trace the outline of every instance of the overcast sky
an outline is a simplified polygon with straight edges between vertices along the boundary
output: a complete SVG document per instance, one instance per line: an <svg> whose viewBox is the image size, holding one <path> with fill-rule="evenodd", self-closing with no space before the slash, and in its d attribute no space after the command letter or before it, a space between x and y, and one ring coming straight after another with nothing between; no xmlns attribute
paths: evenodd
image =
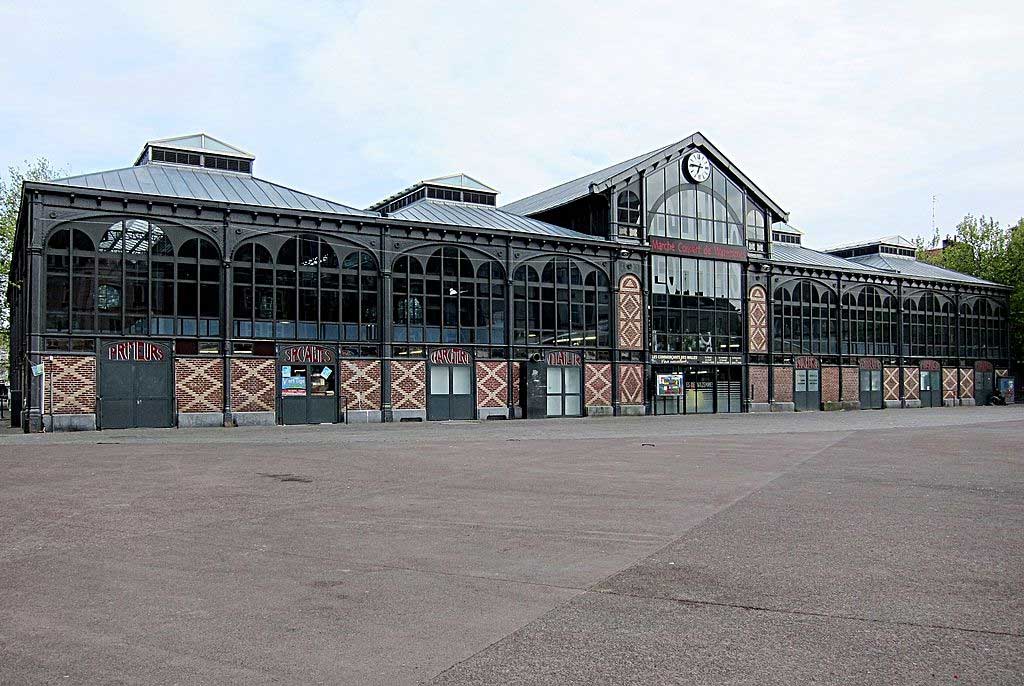
<svg viewBox="0 0 1024 686"><path fill-rule="evenodd" d="M0 0L0 165L43 156L75 173L129 166L147 139L204 131L255 154L259 176L360 208L420 179L462 170L502 191L499 202L507 202L701 131L785 209L813 247L896 233L930 234L934 195L938 227L947 231L966 213L986 213L1005 223L1024 215L1024 2L734 3L729 2L443 3L374 1L336 3L60 2Z"/></svg>

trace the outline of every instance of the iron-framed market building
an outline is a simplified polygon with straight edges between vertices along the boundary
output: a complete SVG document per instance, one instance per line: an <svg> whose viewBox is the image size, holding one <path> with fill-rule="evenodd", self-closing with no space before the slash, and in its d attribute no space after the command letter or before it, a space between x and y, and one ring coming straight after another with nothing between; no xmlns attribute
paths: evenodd
<svg viewBox="0 0 1024 686"><path fill-rule="evenodd" d="M699 132L678 142L502 206L496 190L463 173L420 181L362 210L263 180L254 174L255 156L205 134L147 142L132 167L24 185L10 277L12 421L27 431L155 426L201 426L874 408L985 403L1009 371L1008 288L915 260L914 246L897 236L822 252L808 249L784 210Z"/></svg>

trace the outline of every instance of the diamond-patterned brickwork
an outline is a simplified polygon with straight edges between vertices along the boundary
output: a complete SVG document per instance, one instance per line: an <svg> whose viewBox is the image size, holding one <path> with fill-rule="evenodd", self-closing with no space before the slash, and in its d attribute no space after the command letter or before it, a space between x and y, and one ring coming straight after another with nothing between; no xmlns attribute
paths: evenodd
<svg viewBox="0 0 1024 686"><path fill-rule="evenodd" d="M885 367L883 371L883 398L887 401L897 401L900 399L899 392L899 367Z"/></svg>
<svg viewBox="0 0 1024 686"><path fill-rule="evenodd" d="M960 384L960 398L974 398L974 370L970 368L961 369Z"/></svg>
<svg viewBox="0 0 1024 686"><path fill-rule="evenodd" d="M93 356L53 356L51 361L48 357L45 361L46 385L44 392L44 412L56 414L91 414L96 412L96 362ZM51 408L51 389L52 391L52 411Z"/></svg>
<svg viewBox="0 0 1024 686"><path fill-rule="evenodd" d="M955 400L957 396L958 379L957 378L957 369L943 368L943 400Z"/></svg>
<svg viewBox="0 0 1024 686"><path fill-rule="evenodd" d="M503 361L477 361L476 366L477 398L477 406L483 408L507 408L507 363Z"/></svg>
<svg viewBox="0 0 1024 686"><path fill-rule="evenodd" d="M904 368L904 386L905 398L908 400L920 400L920 395L919 391L920 387L920 372L918 368L914 367Z"/></svg>
<svg viewBox="0 0 1024 686"><path fill-rule="evenodd" d="M346 409L357 410L379 410L381 405L381 362L376 360L341 360L339 364L340 368L340 392L346 402Z"/></svg>
<svg viewBox="0 0 1024 686"><path fill-rule="evenodd" d="M643 366L636 364L624 364L619 366L619 400L620 404L643 404Z"/></svg>
<svg viewBox="0 0 1024 686"><path fill-rule="evenodd" d="M274 359L240 359L236 358L231 360L231 378L232 412L266 412L275 410L275 395L276 373Z"/></svg>
<svg viewBox="0 0 1024 686"><path fill-rule="evenodd" d="M176 358L175 363L175 390L179 412L223 412L223 376L224 364L222 358Z"/></svg>
<svg viewBox="0 0 1024 686"><path fill-rule="evenodd" d="M392 404L393 409L426 409L426 361L393 361L391 367L391 382Z"/></svg>
<svg viewBox="0 0 1024 686"><path fill-rule="evenodd" d="M521 362L512 362L511 367L512 400L513 406L517 408L520 404Z"/></svg>
<svg viewBox="0 0 1024 686"><path fill-rule="evenodd" d="M749 351L753 353L767 352L767 315L766 292L763 286L756 285L749 289L748 302L748 322L749 332L748 343Z"/></svg>
<svg viewBox="0 0 1024 686"><path fill-rule="evenodd" d="M618 316L619 320L618 341L620 348L630 350L643 348L642 293L640 282L636 275L628 274L619 279Z"/></svg>
<svg viewBox="0 0 1024 686"><path fill-rule="evenodd" d="M610 406L612 402L612 366L608 363L585 364L585 405L590 406Z"/></svg>

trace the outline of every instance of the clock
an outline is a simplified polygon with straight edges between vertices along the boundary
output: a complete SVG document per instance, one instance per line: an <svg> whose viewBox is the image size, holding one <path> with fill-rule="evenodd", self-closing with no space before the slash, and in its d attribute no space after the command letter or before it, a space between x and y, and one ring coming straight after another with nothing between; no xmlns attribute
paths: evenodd
<svg viewBox="0 0 1024 686"><path fill-rule="evenodd" d="M699 152L693 152L684 159L683 167L686 176L694 183L702 183L708 179L711 173L711 169L709 161L703 153Z"/></svg>

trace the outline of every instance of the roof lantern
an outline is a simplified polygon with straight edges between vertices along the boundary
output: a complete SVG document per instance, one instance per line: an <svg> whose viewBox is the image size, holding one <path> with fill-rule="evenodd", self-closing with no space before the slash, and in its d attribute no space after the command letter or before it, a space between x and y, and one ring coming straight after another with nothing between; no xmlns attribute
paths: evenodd
<svg viewBox="0 0 1024 686"><path fill-rule="evenodd" d="M827 253L840 257L848 258L866 255L881 254L904 258L915 259L916 255L916 245L900 235L893 235L880 238L875 240L843 245L826 250Z"/></svg>
<svg viewBox="0 0 1024 686"><path fill-rule="evenodd" d="M222 141L205 133L193 134L148 141L136 160L135 167L153 163L183 165L237 173L252 174L254 155Z"/></svg>
<svg viewBox="0 0 1024 686"><path fill-rule="evenodd" d="M498 191L462 172L449 175L423 180L372 205L367 210L379 211L387 215L421 200L432 200L495 207Z"/></svg>

